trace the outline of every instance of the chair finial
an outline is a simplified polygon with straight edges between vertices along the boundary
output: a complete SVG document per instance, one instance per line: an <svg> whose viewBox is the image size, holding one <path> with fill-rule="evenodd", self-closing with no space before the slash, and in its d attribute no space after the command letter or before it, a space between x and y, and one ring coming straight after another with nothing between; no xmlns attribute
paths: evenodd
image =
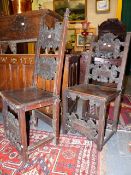
<svg viewBox="0 0 131 175"><path fill-rule="evenodd" d="M67 8L66 7L66 12L64 14L64 18L67 19L68 19L70 12L71 11Z"/></svg>

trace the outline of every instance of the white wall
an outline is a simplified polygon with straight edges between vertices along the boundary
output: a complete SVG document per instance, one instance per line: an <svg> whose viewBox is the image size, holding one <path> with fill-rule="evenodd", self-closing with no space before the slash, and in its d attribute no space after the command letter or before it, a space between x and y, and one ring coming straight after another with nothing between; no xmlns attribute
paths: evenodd
<svg viewBox="0 0 131 175"><path fill-rule="evenodd" d="M108 12L100 13L96 13L96 0L87 0L87 17L88 21L92 22L91 23L91 26L96 27L97 30L99 24L101 24L101 23L109 18L114 18L116 17L117 1L119 0L110 0L110 11ZM34 10L38 10L38 5L39 3L42 4L42 8L48 8L52 10L53 10L53 0L33 0L32 9Z"/></svg>
<svg viewBox="0 0 131 175"><path fill-rule="evenodd" d="M33 0L32 6L32 10L38 10L39 9L39 5L37 4L41 4L43 9L44 8L45 8L53 10L53 0Z"/></svg>
<svg viewBox="0 0 131 175"><path fill-rule="evenodd" d="M109 18L114 18L116 17L117 1L119 0L110 0L110 11L108 12L100 13L102 14L96 13L96 0L87 0L87 18L91 23L91 25L97 28L100 23L101 25L101 23Z"/></svg>

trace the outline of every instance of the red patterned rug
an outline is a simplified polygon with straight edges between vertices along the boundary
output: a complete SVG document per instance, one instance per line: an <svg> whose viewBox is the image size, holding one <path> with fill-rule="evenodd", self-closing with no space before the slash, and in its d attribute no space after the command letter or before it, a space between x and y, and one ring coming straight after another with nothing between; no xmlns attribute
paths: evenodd
<svg viewBox="0 0 131 175"><path fill-rule="evenodd" d="M118 129L131 130L131 95L125 95L122 97L122 101L120 111L119 122ZM114 103L111 103L111 105L109 109L109 117L112 121L113 115Z"/></svg>
<svg viewBox="0 0 131 175"><path fill-rule="evenodd" d="M19 156L17 151L16 150L9 142L4 136L4 132L3 127L4 126L0 125L0 174L3 175L97 175L98 153L96 147L97 146L90 141L88 141L85 137L77 136L71 136L63 135L60 137L60 141L59 145L55 146L53 143L49 143L42 147L42 146L38 148L30 154L30 161L28 164L24 165ZM42 138L46 137L49 133L43 131L33 130L31 132L31 142L33 142Z"/></svg>

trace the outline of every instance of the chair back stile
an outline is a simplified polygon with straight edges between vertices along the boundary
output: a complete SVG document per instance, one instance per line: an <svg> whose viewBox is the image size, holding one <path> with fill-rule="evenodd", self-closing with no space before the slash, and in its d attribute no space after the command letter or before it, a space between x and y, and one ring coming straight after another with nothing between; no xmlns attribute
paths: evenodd
<svg viewBox="0 0 131 175"><path fill-rule="evenodd" d="M85 75L84 80L84 84L88 84L89 82L89 77L88 77L90 70L90 66L92 59L92 50L93 48L92 43L89 51L88 54L85 52L81 55L84 56L87 61Z"/></svg>
<svg viewBox="0 0 131 175"><path fill-rule="evenodd" d="M69 11L68 10L68 15L66 14L65 13L63 25L65 26L63 29L61 38L61 42L59 51L58 55L59 53L60 64L58 65L58 69L55 80L54 90L54 94L56 95L60 95L61 85L62 78L58 75L62 75L63 66L64 62L64 50L66 42L66 38L68 25L68 21L66 20L68 20L67 16L69 15Z"/></svg>
<svg viewBox="0 0 131 175"><path fill-rule="evenodd" d="M129 48L130 44L131 32L127 32L126 38L125 39L124 46L123 59L121 65L121 69L119 77L120 77L120 81L119 81L117 86L117 90L122 90L123 87L124 77L126 66L128 55Z"/></svg>

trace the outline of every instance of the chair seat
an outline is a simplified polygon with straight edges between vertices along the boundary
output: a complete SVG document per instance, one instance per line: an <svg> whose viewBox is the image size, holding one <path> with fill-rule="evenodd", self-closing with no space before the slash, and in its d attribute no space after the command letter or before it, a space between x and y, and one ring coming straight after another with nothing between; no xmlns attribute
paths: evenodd
<svg viewBox="0 0 131 175"><path fill-rule="evenodd" d="M86 95L89 96L102 99L107 101L111 101L110 100L118 95L120 91L118 91L114 88L103 86L96 85L90 84L81 84L79 85L73 86L69 88L68 87L68 91L73 93L78 94L82 96L82 94L85 98Z"/></svg>
<svg viewBox="0 0 131 175"><path fill-rule="evenodd" d="M1 92L2 99L3 98L8 99L8 102L14 105L15 105L16 108L19 108L25 106L27 107L28 104L28 107L32 105L39 104L55 99L55 98L52 93L39 89L38 89L34 87L28 87L30 88L26 88L17 90L10 90Z"/></svg>

